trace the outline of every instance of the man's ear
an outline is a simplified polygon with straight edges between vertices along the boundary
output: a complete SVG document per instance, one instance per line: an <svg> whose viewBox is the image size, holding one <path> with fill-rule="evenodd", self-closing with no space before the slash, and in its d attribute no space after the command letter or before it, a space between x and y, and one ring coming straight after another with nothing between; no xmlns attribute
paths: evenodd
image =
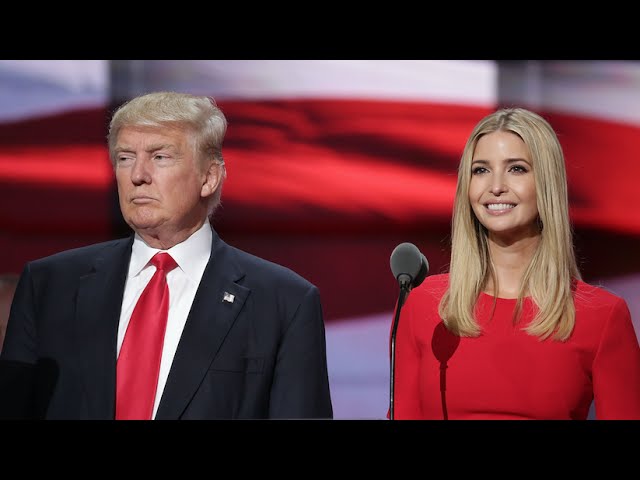
<svg viewBox="0 0 640 480"><path fill-rule="evenodd" d="M208 197L214 194L218 187L220 183L222 172L222 166L216 162L212 162L209 167L204 178L204 182L201 189L201 197Z"/></svg>

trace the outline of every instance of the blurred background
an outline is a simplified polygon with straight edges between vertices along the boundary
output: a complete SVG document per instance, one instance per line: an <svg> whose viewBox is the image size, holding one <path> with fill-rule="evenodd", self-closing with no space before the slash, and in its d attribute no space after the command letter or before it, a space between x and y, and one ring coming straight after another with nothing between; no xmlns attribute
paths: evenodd
<svg viewBox="0 0 640 480"><path fill-rule="evenodd" d="M66 249L128 235L129 231L121 218L105 139L112 110L129 97L154 90L176 90L214 96L230 122L223 152L229 174L213 225L224 240L247 251L292 268L320 287L324 307L331 388L336 419L385 419L389 401L388 336L398 289L389 267L389 256L397 243L412 242L420 248L430 262L430 274L447 270L450 220L458 161L466 140L476 122L499 106L518 105L533 109L547 118L559 135L566 156L572 217L579 263L586 280L605 287L627 300L640 339L640 209L635 209L640 175L640 61L298 60L0 60L0 274L19 274L27 261Z"/></svg>

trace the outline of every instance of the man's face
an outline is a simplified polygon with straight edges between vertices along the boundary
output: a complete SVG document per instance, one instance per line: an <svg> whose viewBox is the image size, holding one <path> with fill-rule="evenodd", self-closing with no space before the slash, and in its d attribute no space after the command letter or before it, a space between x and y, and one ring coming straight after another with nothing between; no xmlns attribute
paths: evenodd
<svg viewBox="0 0 640 480"><path fill-rule="evenodd" d="M124 127L117 136L115 171L118 189L120 207L125 221L144 238L148 236L156 237L171 236L182 232L191 233L197 229L207 214L207 205L206 198L213 193L207 173L198 161L190 132L178 128Z"/></svg>

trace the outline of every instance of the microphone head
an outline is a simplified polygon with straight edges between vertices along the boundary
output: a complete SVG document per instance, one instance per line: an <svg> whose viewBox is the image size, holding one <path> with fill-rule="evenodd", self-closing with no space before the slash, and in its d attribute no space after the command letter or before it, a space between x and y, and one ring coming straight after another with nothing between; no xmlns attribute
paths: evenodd
<svg viewBox="0 0 640 480"><path fill-rule="evenodd" d="M390 257L390 264L391 270L394 276L400 283L402 287L417 286L425 279L428 273L428 263L425 257L414 244L407 242L398 245L393 251Z"/></svg>

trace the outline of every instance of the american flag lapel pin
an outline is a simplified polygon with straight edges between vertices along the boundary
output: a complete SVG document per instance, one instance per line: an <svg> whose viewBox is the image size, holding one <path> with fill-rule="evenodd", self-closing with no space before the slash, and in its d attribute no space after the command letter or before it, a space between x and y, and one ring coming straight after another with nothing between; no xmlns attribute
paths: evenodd
<svg viewBox="0 0 640 480"><path fill-rule="evenodd" d="M223 298L223 302L233 303L235 298L235 296L234 295L230 293L225 291L224 294Z"/></svg>

